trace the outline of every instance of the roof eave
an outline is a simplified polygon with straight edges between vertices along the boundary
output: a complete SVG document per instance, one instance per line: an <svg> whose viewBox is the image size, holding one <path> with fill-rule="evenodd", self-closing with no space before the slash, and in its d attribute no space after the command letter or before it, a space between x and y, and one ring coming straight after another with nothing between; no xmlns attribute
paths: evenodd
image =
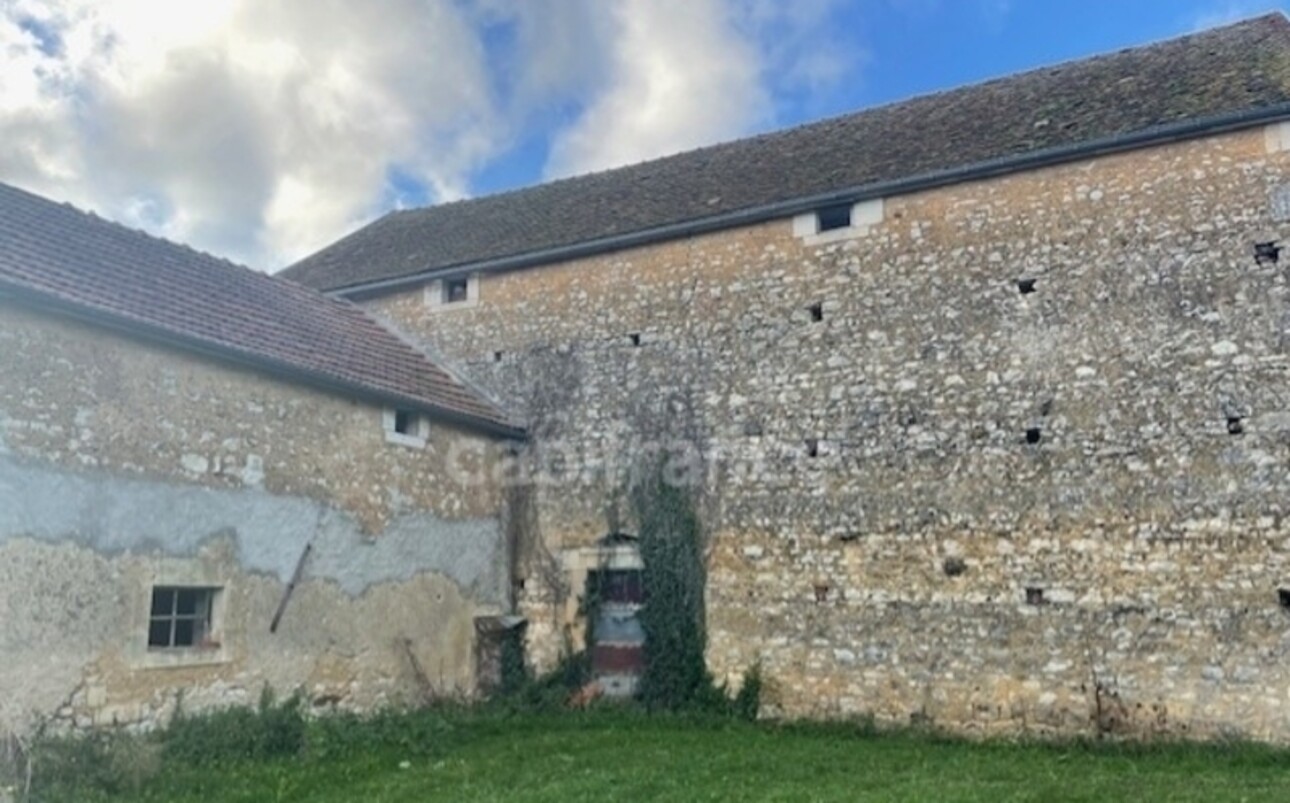
<svg viewBox="0 0 1290 803"><path fill-rule="evenodd" d="M268 373L277 378L292 381L353 398L412 409L440 420L504 439L524 440L528 437L524 428L442 407L418 398L350 382L323 372L313 371L285 362L220 344L62 299L25 287L0 281L0 300L10 298L38 309L44 309L67 317L194 353Z"/></svg>
<svg viewBox="0 0 1290 803"><path fill-rule="evenodd" d="M1163 144L1236 131L1283 120L1290 119L1290 102L1229 114L1193 119L1100 139L994 159L955 168L785 200L706 217L573 244L497 258L455 264L395 277L339 286L323 290L328 295L347 298L376 296L430 280L466 273L508 271L569 260L786 217L808 211L824 205L905 194Z"/></svg>

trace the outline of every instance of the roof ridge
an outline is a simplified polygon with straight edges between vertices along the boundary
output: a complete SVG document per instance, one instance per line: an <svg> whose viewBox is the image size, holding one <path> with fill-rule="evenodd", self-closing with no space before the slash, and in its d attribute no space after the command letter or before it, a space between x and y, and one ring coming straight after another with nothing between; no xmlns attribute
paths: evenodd
<svg viewBox="0 0 1290 803"><path fill-rule="evenodd" d="M932 100L969 89L984 89L1000 83L1075 66L1083 66L1135 52L1172 44L1182 44L1192 39L1208 37L1261 23L1283 25L1285 33L1290 34L1290 19L1281 10L1274 10L1214 27L1081 56L1076 56L1027 68L1018 72L1001 74L915 94L783 127L731 138L638 161L538 182L493 193L456 199L438 204L391 210L372 222L377 223L385 219L468 205L481 200L521 195L531 190L557 186L621 171L640 168L682 156L694 156L737 143L751 143L790 135L806 129L821 128L864 114L880 111L904 104Z"/></svg>

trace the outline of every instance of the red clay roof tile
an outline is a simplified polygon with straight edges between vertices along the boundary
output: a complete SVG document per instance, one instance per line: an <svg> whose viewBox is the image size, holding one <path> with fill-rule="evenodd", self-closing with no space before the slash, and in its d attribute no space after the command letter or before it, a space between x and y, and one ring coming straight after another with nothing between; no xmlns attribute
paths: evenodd
<svg viewBox="0 0 1290 803"><path fill-rule="evenodd" d="M296 377L392 403L400 403L506 435L520 432L505 412L349 302L328 297L286 279L271 277L0 183L0 289L10 289L45 302L105 318L116 325Z"/></svg>

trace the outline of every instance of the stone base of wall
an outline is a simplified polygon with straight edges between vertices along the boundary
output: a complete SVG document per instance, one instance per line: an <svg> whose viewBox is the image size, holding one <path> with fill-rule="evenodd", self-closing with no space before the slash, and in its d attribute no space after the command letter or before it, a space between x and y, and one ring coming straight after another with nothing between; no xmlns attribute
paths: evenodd
<svg viewBox="0 0 1290 803"><path fill-rule="evenodd" d="M1290 549L1290 535L1271 519L1251 522L1195 521L1167 531L1152 526L1114 527L1081 533L1005 536L863 536L855 540L773 538L727 533L714 544L709 593L710 663L718 676L733 680L759 661L767 679L766 714L795 717L868 717L892 724L927 724L967 733L1100 734L1135 736L1235 737L1290 742L1290 612L1281 601Z"/></svg>

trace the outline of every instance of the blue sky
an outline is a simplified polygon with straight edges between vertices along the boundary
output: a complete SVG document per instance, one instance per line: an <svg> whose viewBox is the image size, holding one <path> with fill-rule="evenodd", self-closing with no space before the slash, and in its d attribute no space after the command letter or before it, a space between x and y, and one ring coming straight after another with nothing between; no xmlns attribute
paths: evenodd
<svg viewBox="0 0 1290 803"><path fill-rule="evenodd" d="M393 208L444 202L649 158L1061 61L1162 39L1288 6L1275 0L505 0L207 0L0 0L0 179L266 270L279 268Z"/></svg>
<svg viewBox="0 0 1290 803"><path fill-rule="evenodd" d="M978 0L910 0L906 2L853 2L839 4L830 11L828 26L838 42L858 56L845 77L813 88L776 86L773 118L751 128L749 133L781 128L1046 65L1168 38L1276 10L1290 12L1290 3L1271 0L1244 2L1233 0ZM476 176L475 189L479 195L541 181L552 129L539 126L513 150L500 156Z"/></svg>

